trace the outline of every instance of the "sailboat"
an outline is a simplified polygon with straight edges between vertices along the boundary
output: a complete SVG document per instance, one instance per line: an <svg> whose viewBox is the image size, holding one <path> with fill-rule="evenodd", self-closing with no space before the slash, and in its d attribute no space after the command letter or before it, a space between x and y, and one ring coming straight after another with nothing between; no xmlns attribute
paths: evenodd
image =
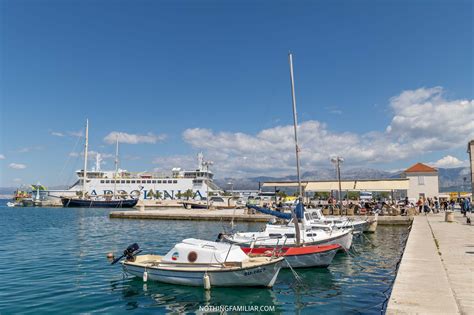
<svg viewBox="0 0 474 315"><path fill-rule="evenodd" d="M61 201L64 207L98 208L130 208L134 207L137 203L139 199L130 198L126 198L116 197L115 190L112 197L110 198L106 196L102 197L96 197L92 198L86 194L87 190L87 171L88 149L88 126L89 128L88 120L86 120L85 146L84 147L84 166L82 184L82 191L81 196L77 198L69 197L61 197ZM117 139L116 153L116 157L115 161L116 165L116 172L117 174L118 157L117 159L118 151L118 141Z"/></svg>
<svg viewBox="0 0 474 315"><path fill-rule="evenodd" d="M301 183L298 138L297 127L296 96L295 98L292 54L290 53L288 57L289 61L293 111L294 125L294 133L298 187L299 196L296 206L291 213L291 221L285 225L267 225L265 231L259 232L236 233L231 235L220 234L218 239L227 242L240 245L247 248L246 251L251 252L254 248L258 248L254 254L267 252L270 248L277 248L280 246L287 249L282 256L288 256L287 262L292 267L306 267L325 266L329 265L337 250L341 248L346 250L350 248L352 243L352 229L333 229L329 226L324 227L311 225L311 221L312 217L309 213L305 213L303 202L303 191ZM283 218L284 214L260 207L250 206L258 211L274 215ZM324 249L318 245L327 245ZM326 247L329 245L338 245L334 247ZM292 249L288 253L288 248Z"/></svg>

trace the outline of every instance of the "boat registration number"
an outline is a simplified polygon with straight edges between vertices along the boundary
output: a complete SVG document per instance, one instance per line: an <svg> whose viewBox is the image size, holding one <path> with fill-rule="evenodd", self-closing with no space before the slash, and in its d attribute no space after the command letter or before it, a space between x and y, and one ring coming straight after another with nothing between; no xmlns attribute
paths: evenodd
<svg viewBox="0 0 474 315"><path fill-rule="evenodd" d="M247 276L255 274L261 273L266 270L264 269L266 268L260 268L253 270L249 271L245 271L244 274L244 276Z"/></svg>

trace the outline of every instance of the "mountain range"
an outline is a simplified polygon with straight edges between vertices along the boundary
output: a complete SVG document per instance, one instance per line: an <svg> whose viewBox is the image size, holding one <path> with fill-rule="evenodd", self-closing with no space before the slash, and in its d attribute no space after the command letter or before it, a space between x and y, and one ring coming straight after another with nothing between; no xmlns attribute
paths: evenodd
<svg viewBox="0 0 474 315"><path fill-rule="evenodd" d="M468 190L470 186L469 167L459 167L457 168L438 168L439 174L440 193L441 192ZM271 181L296 181L296 175L290 175L281 177L274 177L262 176L246 178L231 178L215 179L217 185L224 189L247 190L255 190L259 188L259 183ZM396 171L392 172L368 168L350 168L341 170L341 179L388 179L401 177L402 171ZM336 171L328 168L305 172L302 175L302 180L332 180L336 179ZM464 177L467 180L464 182Z"/></svg>

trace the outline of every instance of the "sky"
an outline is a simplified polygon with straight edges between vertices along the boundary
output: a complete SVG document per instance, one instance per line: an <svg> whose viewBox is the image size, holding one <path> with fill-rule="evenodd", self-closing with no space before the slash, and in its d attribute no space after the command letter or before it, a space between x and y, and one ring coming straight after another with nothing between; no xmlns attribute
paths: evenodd
<svg viewBox="0 0 474 315"><path fill-rule="evenodd" d="M89 147L92 159L98 151L103 157L102 169L113 169L115 138L120 141L120 167L132 171L169 170L174 167L196 168L196 153L202 151L206 159L214 161L213 170L217 177L279 176L296 173L288 57L288 51L293 52L302 172L331 167L330 156L339 155L345 159L344 167L366 167L387 170L404 169L418 161L438 167L467 166L467 142L474 138L473 66L473 3L469 1L210 1L0 0L0 187L40 182L46 185L69 185L74 179L74 170L81 168L85 119L89 119Z"/></svg>

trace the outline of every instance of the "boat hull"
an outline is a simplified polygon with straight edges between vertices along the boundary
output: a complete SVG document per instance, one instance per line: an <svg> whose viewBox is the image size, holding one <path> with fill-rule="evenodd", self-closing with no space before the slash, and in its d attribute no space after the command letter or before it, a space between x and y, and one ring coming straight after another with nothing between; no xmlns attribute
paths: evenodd
<svg viewBox="0 0 474 315"><path fill-rule="evenodd" d="M111 200L107 201L108 200L91 200L83 199L65 198L61 198L61 201L64 207L69 207L92 208L130 208L134 207L137 203L138 199Z"/></svg>
<svg viewBox="0 0 474 315"><path fill-rule="evenodd" d="M331 235L325 238L319 240L309 239L304 241L304 246L315 245L340 245L342 250L349 250L352 244L353 236L352 230L348 230L344 232L333 236ZM274 238L269 238L262 240L258 240L254 241L250 235L250 237L236 238L232 236L227 235L223 235L224 241L242 246L249 246L253 243L253 247L270 247L281 246L282 240ZM293 247L297 246L295 238L290 238L285 241L285 246L289 247Z"/></svg>
<svg viewBox="0 0 474 315"><path fill-rule="evenodd" d="M281 268L304 268L317 267L324 268L330 265L340 247L339 245L329 245L325 246L315 246L293 247L281 248L281 256L285 257L285 262ZM253 255L272 255L275 248L242 248L245 253Z"/></svg>
<svg viewBox="0 0 474 315"><path fill-rule="evenodd" d="M170 284L204 287L204 277L206 273L209 277L211 288L212 286L223 287L232 287L236 286L249 287L273 287L279 272L283 264L283 260L278 259L263 265L253 267L227 270L207 270L203 268L201 270L191 271L157 267L146 267L127 262L123 262L123 268L125 272L134 276L142 278L145 271L147 271L148 279Z"/></svg>

